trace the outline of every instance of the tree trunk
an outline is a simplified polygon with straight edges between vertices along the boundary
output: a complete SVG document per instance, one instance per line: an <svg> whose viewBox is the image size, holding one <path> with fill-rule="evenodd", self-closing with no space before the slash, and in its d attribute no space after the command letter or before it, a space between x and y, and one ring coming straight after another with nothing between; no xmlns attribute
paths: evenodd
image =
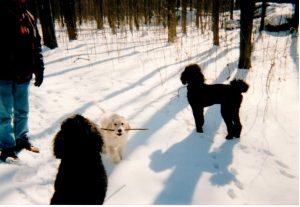
<svg viewBox="0 0 300 207"><path fill-rule="evenodd" d="M168 7L168 42L175 42L176 36L176 12L175 8L176 4L175 5L176 1L174 0L169 0L167 1Z"/></svg>
<svg viewBox="0 0 300 207"><path fill-rule="evenodd" d="M104 23L103 19L104 15L103 2L103 0L94 0L96 12L95 10L95 18L97 25L97 29L101 29L100 30L104 28Z"/></svg>
<svg viewBox="0 0 300 207"><path fill-rule="evenodd" d="M262 6L261 19L259 31L261 32L264 28L265 24L265 16L266 12L267 0L263 0Z"/></svg>
<svg viewBox="0 0 300 207"><path fill-rule="evenodd" d="M215 45L219 46L219 12L220 4L220 0L213 0L212 13L212 18L213 26L212 24L213 36L213 45Z"/></svg>
<svg viewBox="0 0 300 207"><path fill-rule="evenodd" d="M252 48L251 44L252 32L253 24L253 20L255 5L255 1L253 0L242 0L241 2L240 0L241 14L241 18L240 22L241 26L240 31L240 54L238 66L239 69L247 69L251 68L251 52Z"/></svg>
<svg viewBox="0 0 300 207"><path fill-rule="evenodd" d="M185 26L187 26L186 22L187 24L187 0L182 0L182 20L181 24L182 26L182 30L183 34L187 35L185 34L187 34L187 27Z"/></svg>
<svg viewBox="0 0 300 207"><path fill-rule="evenodd" d="M134 19L133 14L133 0L129 0L128 3L128 10L129 8L128 13L128 21L129 27L131 32L133 32L133 17Z"/></svg>
<svg viewBox="0 0 300 207"><path fill-rule="evenodd" d="M63 12L64 20L66 24L68 33L69 40L76 40L77 38L77 30L76 21L75 4L75 0L62 0L63 6Z"/></svg>
<svg viewBox="0 0 300 207"><path fill-rule="evenodd" d="M236 10L240 9L240 7L241 1L245 1L246 0L235 0L235 8Z"/></svg>
<svg viewBox="0 0 300 207"><path fill-rule="evenodd" d="M138 6L137 3L139 2L133 2L135 3L134 16L134 23L137 30L139 30L140 26L139 19L139 15L140 11Z"/></svg>
<svg viewBox="0 0 300 207"><path fill-rule="evenodd" d="M200 19L202 14L201 13L201 4L200 0L197 0L196 3L195 8L196 6L196 22L195 23L197 28L199 29L200 27Z"/></svg>
<svg viewBox="0 0 300 207"><path fill-rule="evenodd" d="M52 15L50 1L48 0L41 0L38 4L39 15L42 29L43 39L44 45L50 48L51 49L58 47L56 38L55 34L55 30Z"/></svg>
<svg viewBox="0 0 300 207"><path fill-rule="evenodd" d="M292 22L292 26L297 30L298 30L299 22L299 0L295 0L294 11Z"/></svg>
<svg viewBox="0 0 300 207"><path fill-rule="evenodd" d="M234 0L230 0L230 19L233 20L233 16L234 6Z"/></svg>

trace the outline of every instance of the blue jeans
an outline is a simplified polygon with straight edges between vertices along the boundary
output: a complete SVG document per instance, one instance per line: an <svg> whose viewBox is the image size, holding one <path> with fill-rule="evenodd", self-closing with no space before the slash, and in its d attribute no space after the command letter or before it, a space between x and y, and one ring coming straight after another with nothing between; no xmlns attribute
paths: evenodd
<svg viewBox="0 0 300 207"><path fill-rule="evenodd" d="M16 140L22 138L27 135L28 131L29 131L28 126L29 100L29 87L30 81L20 84L18 84L13 81L8 81L0 80L0 150L16 146Z"/></svg>

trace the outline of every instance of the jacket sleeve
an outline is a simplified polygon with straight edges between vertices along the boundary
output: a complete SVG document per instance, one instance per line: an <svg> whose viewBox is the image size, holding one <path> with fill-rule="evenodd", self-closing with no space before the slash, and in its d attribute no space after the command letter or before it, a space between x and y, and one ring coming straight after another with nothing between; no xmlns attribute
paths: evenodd
<svg viewBox="0 0 300 207"><path fill-rule="evenodd" d="M35 76L39 78L43 78L44 70L44 65L42 52L41 45L41 37L38 30L36 23L36 21L34 21L35 25L36 36L34 40L35 49L34 53L35 59L35 64L33 72Z"/></svg>
<svg viewBox="0 0 300 207"><path fill-rule="evenodd" d="M1 66L0 73L0 79L9 76L9 71L8 71L11 65L12 61L12 45L15 40L14 37L14 23L9 16L2 3L1 1L0 6L0 24L1 24L0 41L1 48L0 57Z"/></svg>
<svg viewBox="0 0 300 207"><path fill-rule="evenodd" d="M38 32L38 30L36 30L37 32L37 36L35 40L35 59L36 63L35 64L34 71L33 71L36 77L43 77L44 69L44 65L42 52L41 47L41 38Z"/></svg>

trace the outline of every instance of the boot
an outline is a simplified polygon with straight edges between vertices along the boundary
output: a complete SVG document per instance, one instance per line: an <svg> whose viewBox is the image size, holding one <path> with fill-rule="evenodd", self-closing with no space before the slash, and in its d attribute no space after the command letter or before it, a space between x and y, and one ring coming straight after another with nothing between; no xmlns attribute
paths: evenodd
<svg viewBox="0 0 300 207"><path fill-rule="evenodd" d="M8 159L13 160L17 160L18 158L18 157L15 152L14 147L10 148L9 148L1 150L0 159L1 161L6 162L7 160Z"/></svg>
<svg viewBox="0 0 300 207"><path fill-rule="evenodd" d="M26 149L27 150L35 153L39 153L39 149L38 148L33 146L29 141L29 140L27 136L23 136L25 137L16 140L16 146L15 148L16 152L20 152L22 149Z"/></svg>

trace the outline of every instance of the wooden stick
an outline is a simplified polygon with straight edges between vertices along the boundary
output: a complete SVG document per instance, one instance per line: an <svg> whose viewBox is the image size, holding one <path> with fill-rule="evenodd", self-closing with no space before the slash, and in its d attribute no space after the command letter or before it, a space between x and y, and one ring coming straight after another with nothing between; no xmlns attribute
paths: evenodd
<svg viewBox="0 0 300 207"><path fill-rule="evenodd" d="M120 191L127 186L125 185L122 186L114 192L109 196L106 198L104 202L106 202L108 200Z"/></svg>
<svg viewBox="0 0 300 207"><path fill-rule="evenodd" d="M113 131L115 131L113 129L101 128L102 130Z"/></svg>
<svg viewBox="0 0 300 207"><path fill-rule="evenodd" d="M149 130L146 128L131 128L129 129L124 129L127 130Z"/></svg>
<svg viewBox="0 0 300 207"><path fill-rule="evenodd" d="M145 128L131 128L129 129L125 129L126 131L133 130L149 130ZM113 129L101 128L102 130L113 131L115 130Z"/></svg>

